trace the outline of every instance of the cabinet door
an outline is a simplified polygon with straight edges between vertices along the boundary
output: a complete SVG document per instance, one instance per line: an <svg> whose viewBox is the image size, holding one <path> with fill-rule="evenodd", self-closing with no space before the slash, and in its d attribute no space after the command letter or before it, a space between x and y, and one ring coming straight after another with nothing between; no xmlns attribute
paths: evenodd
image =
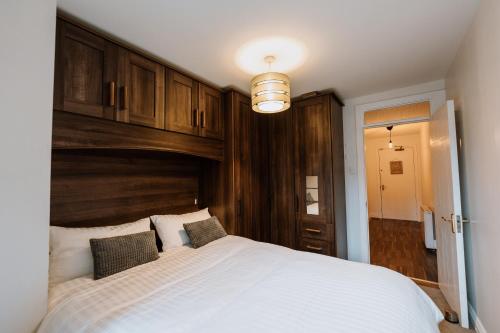
<svg viewBox="0 0 500 333"><path fill-rule="evenodd" d="M252 153L251 155L253 138L252 127L252 112L249 99L239 96L236 100L237 105L234 111L234 125L235 163L236 165L235 176L237 183L237 193L238 203L237 209L239 214L238 219L239 224L238 235L249 238L255 239L255 223L260 222L253 218L253 192Z"/></svg>
<svg viewBox="0 0 500 333"><path fill-rule="evenodd" d="M306 222L327 223L333 223L332 213L333 197L331 125L330 104L328 95L302 101L296 102L293 115L294 119L296 169L295 174L296 212L299 225Z"/></svg>
<svg viewBox="0 0 500 333"><path fill-rule="evenodd" d="M54 109L98 117L112 119L116 104L115 97L116 63L117 47L97 36L64 21L58 19L57 26L57 36L54 91Z"/></svg>
<svg viewBox="0 0 500 333"><path fill-rule="evenodd" d="M172 70L168 70L167 91L167 103L165 127L168 130L187 134L198 135L198 130L197 93L198 84L190 78Z"/></svg>
<svg viewBox="0 0 500 333"><path fill-rule="evenodd" d="M200 83L199 88L199 97L200 119L200 136L218 139L223 139L224 135L222 105L222 97L220 91Z"/></svg>
<svg viewBox="0 0 500 333"><path fill-rule="evenodd" d="M119 108L116 119L124 122L156 128L164 128L165 69L162 65L129 51L120 48L119 67L120 69L118 83Z"/></svg>

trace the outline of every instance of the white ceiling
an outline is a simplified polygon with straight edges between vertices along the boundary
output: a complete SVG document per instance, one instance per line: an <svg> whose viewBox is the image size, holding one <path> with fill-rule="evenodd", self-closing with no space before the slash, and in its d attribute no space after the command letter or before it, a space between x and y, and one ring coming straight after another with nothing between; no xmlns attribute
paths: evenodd
<svg viewBox="0 0 500 333"><path fill-rule="evenodd" d="M140 47L176 66L221 87L233 86L248 91L251 76L237 67L235 57L239 47L252 39L278 35L297 39L307 47L308 57L303 65L289 74L292 81L292 94L296 95L315 90L334 88L343 99L443 78L451 63L478 4L479 0L253 0L244 1L224 0L174 0L58 0L59 8L117 37Z"/></svg>
<svg viewBox="0 0 500 333"><path fill-rule="evenodd" d="M417 123L412 123L408 124L394 125L392 132L392 136L400 136L413 135L420 134L423 129L430 124L427 122L421 122ZM386 138L390 137L389 136L389 131L384 127L378 127L376 128L369 128L364 130L365 139Z"/></svg>

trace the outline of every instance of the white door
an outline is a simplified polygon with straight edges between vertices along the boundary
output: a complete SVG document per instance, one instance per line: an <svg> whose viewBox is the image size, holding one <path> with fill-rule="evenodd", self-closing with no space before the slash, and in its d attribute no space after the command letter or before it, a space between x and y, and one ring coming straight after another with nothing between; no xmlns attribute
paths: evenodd
<svg viewBox="0 0 500 333"><path fill-rule="evenodd" d="M384 148L379 150L380 193L381 197L381 212L382 218L414 221L418 221L418 212L416 192L416 181L414 152L412 147L402 147L404 148L392 149Z"/></svg>
<svg viewBox="0 0 500 333"><path fill-rule="evenodd" d="M431 135L430 141L432 158L433 184L437 240L438 277L440 288L452 309L458 313L462 327L468 327L468 316L466 282L463 237L463 233L459 176L458 155L454 105L453 101L447 101L447 104L432 116L430 131Z"/></svg>

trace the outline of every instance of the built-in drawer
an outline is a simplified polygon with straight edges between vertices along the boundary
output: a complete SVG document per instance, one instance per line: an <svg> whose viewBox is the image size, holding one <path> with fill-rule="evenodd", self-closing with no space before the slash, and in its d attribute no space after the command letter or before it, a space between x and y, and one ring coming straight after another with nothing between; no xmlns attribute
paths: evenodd
<svg viewBox="0 0 500 333"><path fill-rule="evenodd" d="M320 240L304 238L301 238L300 243L300 250L327 255L331 255L331 247L329 242Z"/></svg>
<svg viewBox="0 0 500 333"><path fill-rule="evenodd" d="M330 240L330 225L322 223L301 222L300 227L300 236L303 237L312 238L322 240Z"/></svg>

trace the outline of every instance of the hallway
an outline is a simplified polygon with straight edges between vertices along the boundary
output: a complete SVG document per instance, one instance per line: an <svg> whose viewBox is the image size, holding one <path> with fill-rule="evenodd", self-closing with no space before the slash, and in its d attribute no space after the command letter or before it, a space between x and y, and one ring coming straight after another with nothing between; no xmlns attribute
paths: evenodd
<svg viewBox="0 0 500 333"><path fill-rule="evenodd" d="M409 277L436 282L438 278L437 273L437 264L436 253L426 249L424 245L424 238L423 223L419 222L372 218L370 221L370 242L371 264L383 266L401 273Z"/></svg>

